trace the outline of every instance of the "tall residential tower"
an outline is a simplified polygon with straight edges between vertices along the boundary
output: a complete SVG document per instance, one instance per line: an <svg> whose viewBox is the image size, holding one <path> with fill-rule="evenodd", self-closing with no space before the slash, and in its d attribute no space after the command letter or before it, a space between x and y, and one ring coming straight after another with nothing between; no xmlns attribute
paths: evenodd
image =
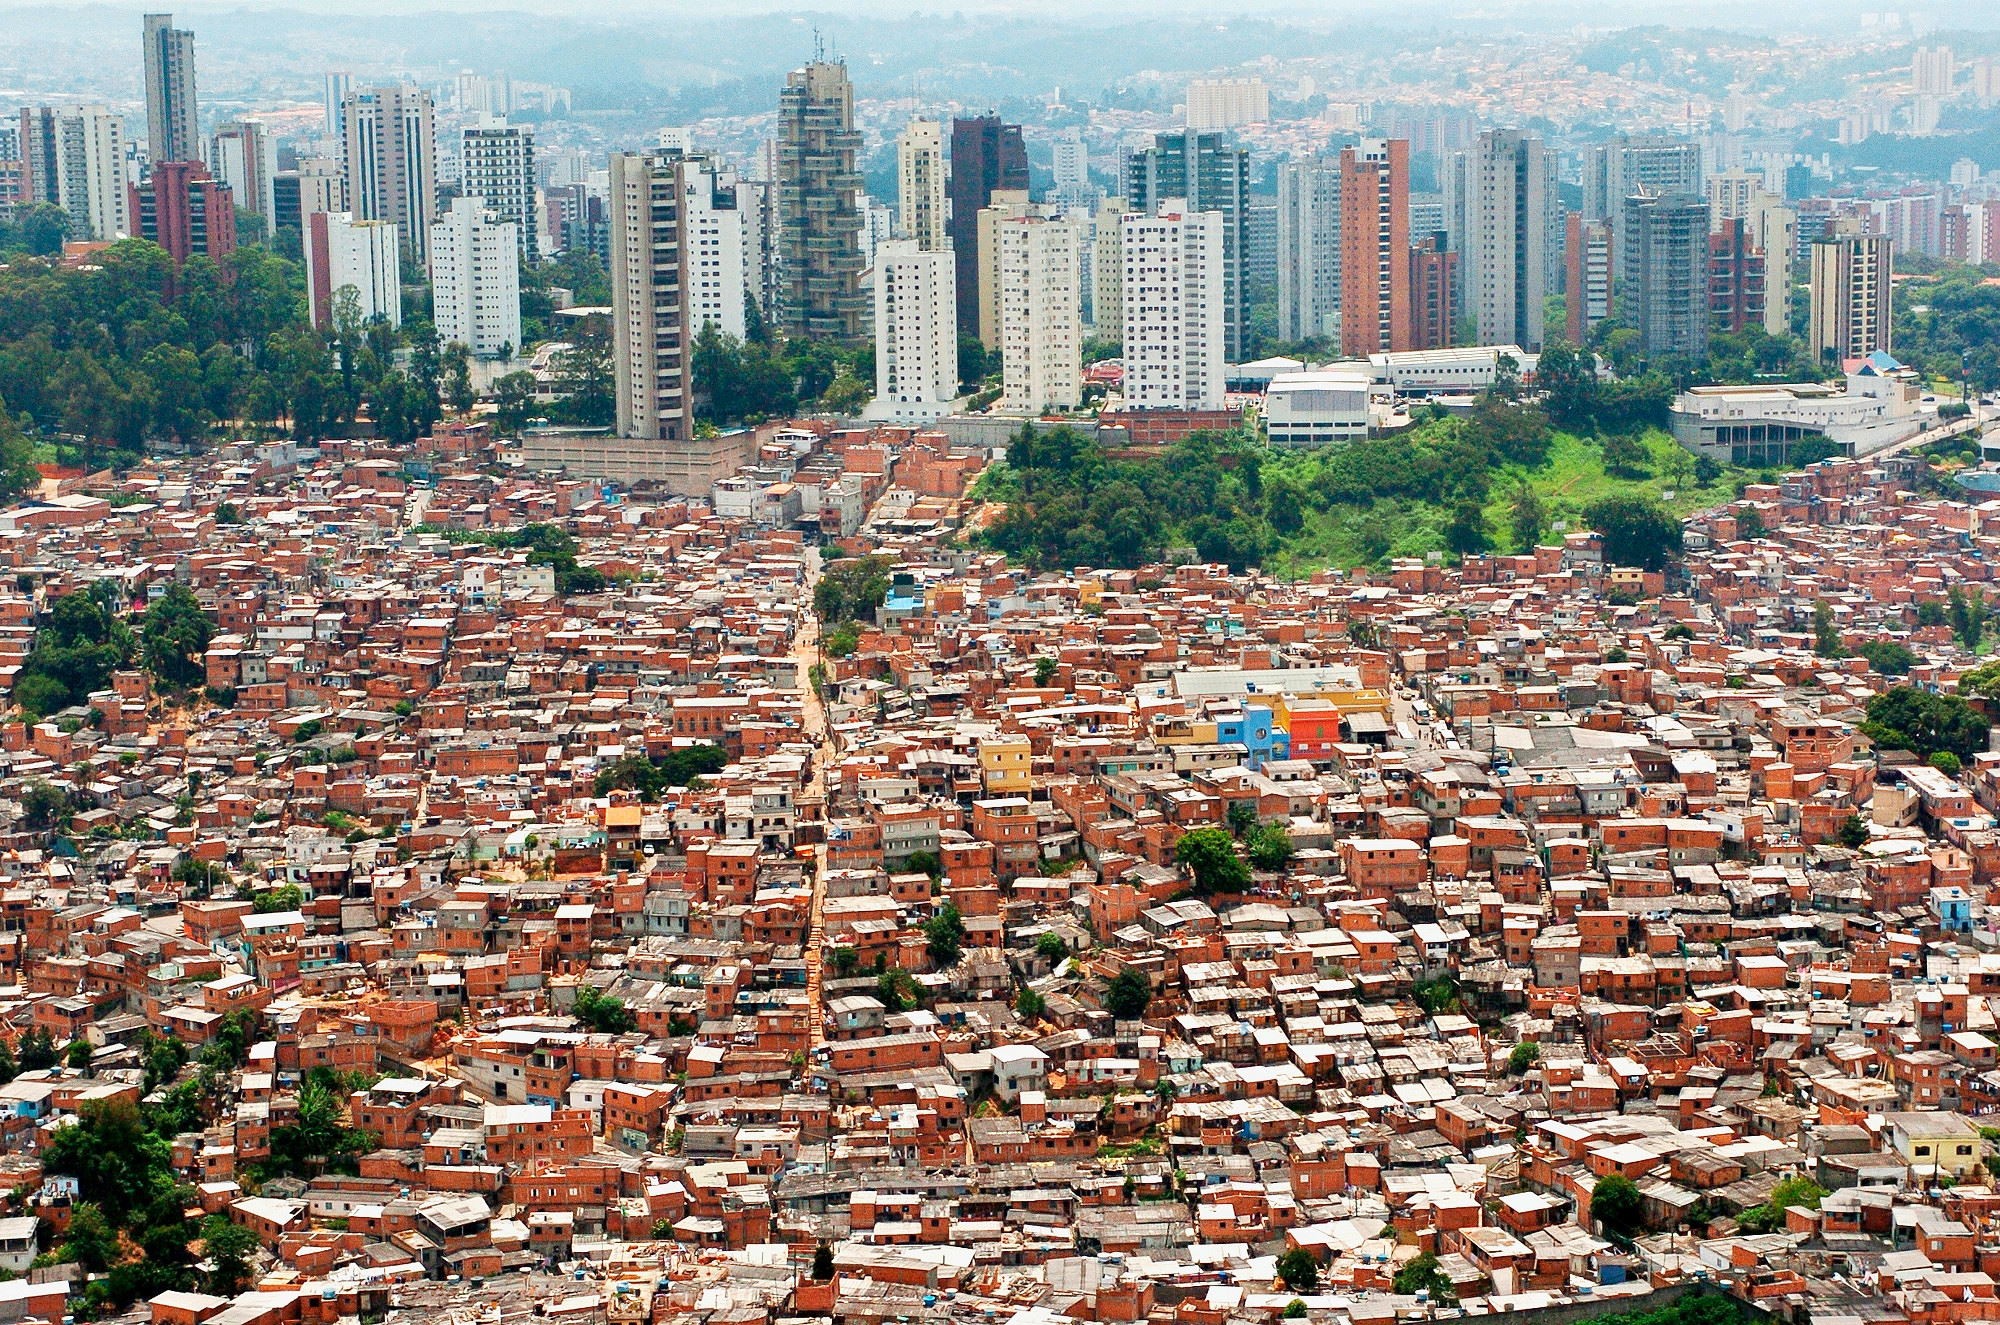
<svg viewBox="0 0 2000 1325"><path fill-rule="evenodd" d="M1837 217L1811 246L1809 346L1820 359L1838 362L1892 349L1891 328L1893 243L1887 235L1866 233L1860 220Z"/></svg>
<svg viewBox="0 0 2000 1325"><path fill-rule="evenodd" d="M149 160L151 164L202 159L202 144L198 130L194 33L174 27L172 15L155 13L143 16L143 53Z"/></svg>
<svg viewBox="0 0 2000 1325"><path fill-rule="evenodd" d="M1457 154L1447 175L1447 220L1455 250L1460 254L1461 306L1474 322L1477 344L1512 345L1539 352L1544 338L1543 318L1552 251L1559 246L1554 154L1538 137L1511 130L1482 131L1472 149Z"/></svg>
<svg viewBox="0 0 2000 1325"><path fill-rule="evenodd" d="M425 257L430 223L437 218L435 107L430 93L411 83L374 87L351 93L344 105L345 128L342 161L347 209L356 220L380 220L396 224L399 236L419 261Z"/></svg>
<svg viewBox="0 0 2000 1325"><path fill-rule="evenodd" d="M1408 176L1408 141L1392 139L1368 141L1342 150L1340 157L1340 337L1342 354L1352 357L1411 348Z"/></svg>
<svg viewBox="0 0 2000 1325"><path fill-rule="evenodd" d="M620 153L611 157L608 195L617 433L624 440L683 442L693 438L691 347L695 329L690 327L683 201L683 162L678 157Z"/></svg>
<svg viewBox="0 0 2000 1325"><path fill-rule="evenodd" d="M945 171L942 127L936 120L913 119L898 138L898 227L901 237L914 240L923 251L938 251L947 248Z"/></svg>
<svg viewBox="0 0 2000 1325"><path fill-rule="evenodd" d="M1169 200L1179 200L1187 212L1215 212L1221 219L1224 335L1225 355L1233 360L1241 358L1248 325L1249 203L1250 179L1248 151L1229 144L1221 134L1188 131L1155 135L1153 146L1130 154L1125 161L1125 198L1133 212L1152 214Z"/></svg>
<svg viewBox="0 0 2000 1325"><path fill-rule="evenodd" d="M1003 123L997 116L954 119L952 126L948 194L950 202L949 232L955 256L957 313L960 332L979 335L982 324L980 277L983 261L991 258L981 254L978 244L979 213L991 206L995 193L1026 193L1029 187L1029 171L1020 125Z"/></svg>
<svg viewBox="0 0 2000 1325"><path fill-rule="evenodd" d="M782 330L795 336L851 342L862 336L869 312L860 280L864 265L857 157L862 135L853 126L853 94L844 63L816 61L790 73L780 96L776 170L779 239L776 255L781 266L778 318Z"/></svg>

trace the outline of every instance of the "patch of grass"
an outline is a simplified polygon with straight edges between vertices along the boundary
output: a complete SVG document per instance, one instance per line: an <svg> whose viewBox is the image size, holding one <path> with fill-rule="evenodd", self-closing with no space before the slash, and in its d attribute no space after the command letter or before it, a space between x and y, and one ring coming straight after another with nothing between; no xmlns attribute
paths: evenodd
<svg viewBox="0 0 2000 1325"><path fill-rule="evenodd" d="M1639 494L1659 498L1675 513L1685 515L1734 500L1737 483L1755 471L1726 467L1706 486L1695 482L1695 459L1662 430L1652 428L1639 437L1643 455L1629 471L1616 475L1606 468L1602 446L1595 440L1560 431L1552 433L1546 461L1533 469L1510 463L1494 467L1484 511L1495 551L1514 551L1508 518L1514 491L1523 481L1541 496L1547 519L1543 541L1557 537L1553 525L1561 521L1576 529L1584 507L1608 495ZM1325 510L1306 509L1303 528L1285 538L1280 550L1266 560L1265 570L1287 578L1304 578L1323 568L1380 564L1389 558L1422 556L1443 551L1451 510L1440 504L1382 498L1369 505L1337 505ZM1320 469L1317 453L1273 450L1265 465L1265 482L1282 475L1306 486Z"/></svg>

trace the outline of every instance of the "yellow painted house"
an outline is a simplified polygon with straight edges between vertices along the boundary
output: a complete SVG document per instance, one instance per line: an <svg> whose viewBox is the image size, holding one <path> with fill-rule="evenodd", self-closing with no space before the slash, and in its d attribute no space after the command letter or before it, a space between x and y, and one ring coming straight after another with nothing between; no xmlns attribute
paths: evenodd
<svg viewBox="0 0 2000 1325"><path fill-rule="evenodd" d="M981 740L978 746L978 754L984 791L989 795L1019 794L1028 795L1032 790L1032 749L1027 737L992 736Z"/></svg>

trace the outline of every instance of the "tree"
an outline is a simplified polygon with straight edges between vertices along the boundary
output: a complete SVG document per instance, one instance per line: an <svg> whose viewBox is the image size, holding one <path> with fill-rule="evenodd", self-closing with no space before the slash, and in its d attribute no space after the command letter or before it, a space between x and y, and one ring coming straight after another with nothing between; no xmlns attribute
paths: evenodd
<svg viewBox="0 0 2000 1325"><path fill-rule="evenodd" d="M32 716L38 717L84 701L91 693L108 687L112 672L128 664L136 645L131 632L116 613L117 593L110 581L101 581L88 590L67 594L56 601L38 632L17 678L13 698Z"/></svg>
<svg viewBox="0 0 2000 1325"><path fill-rule="evenodd" d="M835 413L848 416L857 415L873 396L872 387L861 381L859 377L844 366L822 394L821 403L829 410Z"/></svg>
<svg viewBox="0 0 2000 1325"><path fill-rule="evenodd" d="M1256 869L1269 872L1283 869L1295 853L1295 849L1288 832L1279 824L1268 824L1253 829L1246 836L1245 842L1250 864Z"/></svg>
<svg viewBox="0 0 2000 1325"><path fill-rule="evenodd" d="M537 384L533 373L524 370L507 374L499 378L493 385L493 395L496 406L495 427L500 436L515 437L527 428L537 409L535 394Z"/></svg>
<svg viewBox="0 0 2000 1325"><path fill-rule="evenodd" d="M955 905L946 903L924 925L927 950L934 964L941 968L955 964L961 956L966 930L961 914Z"/></svg>
<svg viewBox="0 0 2000 1325"><path fill-rule="evenodd" d="M1046 1012L1046 1001L1039 992L1031 987L1023 986L1016 999L1016 1010L1019 1015L1028 1020L1038 1019Z"/></svg>
<svg viewBox="0 0 2000 1325"><path fill-rule="evenodd" d="M1812 615L1815 653L1822 658L1837 659L1845 656L1846 651L1842 643L1839 629L1836 623L1831 605L1822 599L1814 601Z"/></svg>
<svg viewBox="0 0 2000 1325"><path fill-rule="evenodd" d="M1783 1226L1787 1209L1794 1206L1817 1209L1828 1192L1809 1176L1794 1174L1781 1179L1775 1184L1770 1197L1763 1205L1742 1211L1737 1215L1737 1223L1743 1231L1753 1233L1770 1231Z"/></svg>
<svg viewBox="0 0 2000 1325"><path fill-rule="evenodd" d="M64 1052L65 1065L71 1070L88 1074L94 1054L94 1047L87 1039L79 1037L68 1044Z"/></svg>
<svg viewBox="0 0 2000 1325"><path fill-rule="evenodd" d="M1958 755L1948 750L1940 750L1931 754L1927 761L1930 766L1950 777L1957 777L1962 770L1962 761Z"/></svg>
<svg viewBox="0 0 2000 1325"><path fill-rule="evenodd" d="M311 1179L327 1172L356 1173L359 1156L374 1148L376 1139L371 1133L349 1128L343 1122L343 1102L356 1083L352 1078L325 1068L316 1068L308 1073L298 1089L291 1121L271 1129L269 1156L254 1169L260 1177L289 1176Z"/></svg>
<svg viewBox="0 0 2000 1325"><path fill-rule="evenodd" d="M577 427L608 427L615 422L616 407L614 371L608 347L585 344L555 354L551 362L557 396L550 403L548 412L552 420Z"/></svg>
<svg viewBox="0 0 2000 1325"><path fill-rule="evenodd" d="M1034 678L1036 687L1047 687L1053 680L1059 668L1057 660L1047 657L1038 657L1034 663Z"/></svg>
<svg viewBox="0 0 2000 1325"><path fill-rule="evenodd" d="M920 989L912 975L898 966L882 971L877 982L876 996L890 1012L904 1012L919 1006L921 999Z"/></svg>
<svg viewBox="0 0 2000 1325"><path fill-rule="evenodd" d="M1456 1301L1454 1283L1441 1267L1440 1261L1434 1253L1425 1251L1413 1258L1393 1275L1392 1290L1398 1294L1427 1294L1432 1303L1447 1303Z"/></svg>
<svg viewBox="0 0 2000 1325"><path fill-rule="evenodd" d="M1302 1299L1294 1298L1286 1305L1281 1314L1281 1319L1303 1319L1309 1315L1308 1308Z"/></svg>
<svg viewBox="0 0 2000 1325"><path fill-rule="evenodd" d="M1451 517L1444 530L1446 546L1455 554L1462 557L1484 552L1490 545L1483 506L1476 498L1467 497L1453 505Z"/></svg>
<svg viewBox="0 0 2000 1325"><path fill-rule="evenodd" d="M1600 440L1606 471L1614 476L1625 477L1644 477L1649 453L1639 438L1627 433L1607 433Z"/></svg>
<svg viewBox="0 0 2000 1325"><path fill-rule="evenodd" d="M1034 946L1037 955L1052 963L1064 960L1068 955L1068 945L1060 935L1051 931L1039 935Z"/></svg>
<svg viewBox="0 0 2000 1325"><path fill-rule="evenodd" d="M41 479L36 467L34 446L19 423L8 413L4 400L0 400L0 499L10 499L36 487Z"/></svg>
<svg viewBox="0 0 2000 1325"><path fill-rule="evenodd" d="M1152 998L1152 989L1147 977L1136 968L1128 966L1120 970L1109 982L1103 1000L1103 1007L1119 1021L1136 1020L1143 1015Z"/></svg>
<svg viewBox="0 0 2000 1325"><path fill-rule="evenodd" d="M74 1122L57 1130L47 1143L43 1155L44 1171L76 1178L81 1199L93 1203L122 1226L144 1221L151 1212L174 1203L177 1197L167 1141L145 1127L138 1105L128 1098L85 1101Z"/></svg>
<svg viewBox="0 0 2000 1325"><path fill-rule="evenodd" d="M1441 975L1434 978L1415 982L1412 987L1412 996L1425 1012L1432 1015L1456 1011L1463 1005L1457 983L1448 975Z"/></svg>
<svg viewBox="0 0 2000 1325"><path fill-rule="evenodd" d="M257 1236L249 1229L221 1215L212 1215L200 1226L205 1256L210 1266L207 1279L207 1291L214 1296L232 1296L244 1290L250 1278L250 1259L258 1249Z"/></svg>
<svg viewBox="0 0 2000 1325"><path fill-rule="evenodd" d="M1867 705L1867 719L1859 729L1880 746L1908 749L1924 759L1943 749L1966 761L1987 748L1989 728L1986 719L1960 696L1936 694L1906 685L1892 688L1872 698Z"/></svg>
<svg viewBox="0 0 2000 1325"><path fill-rule="evenodd" d="M1815 1209L1819 1208L1828 1191L1808 1175L1794 1174L1779 1180L1773 1189L1770 1204L1780 1209L1797 1206Z"/></svg>
<svg viewBox="0 0 2000 1325"><path fill-rule="evenodd" d="M74 1207L59 1253L63 1260L76 1263L89 1273L103 1273L118 1257L117 1235L101 1208L95 1202L83 1201Z"/></svg>
<svg viewBox="0 0 2000 1325"><path fill-rule="evenodd" d="M842 978L851 977L857 968L859 959L857 951L853 947L843 945L835 948L832 953L832 963L837 977Z"/></svg>
<svg viewBox="0 0 2000 1325"><path fill-rule="evenodd" d="M32 1028L24 1034L18 1045L18 1056L20 1071L27 1072L45 1071L57 1065L59 1057L52 1035L46 1028L37 1026Z"/></svg>
<svg viewBox="0 0 2000 1325"><path fill-rule="evenodd" d="M1256 802L1248 800L1238 800L1229 802L1225 814L1225 821L1231 834L1238 838L1242 838L1259 824L1260 820Z"/></svg>
<svg viewBox="0 0 2000 1325"><path fill-rule="evenodd" d="M1316 1291L1319 1283L1319 1264L1311 1253L1303 1248L1293 1248L1278 1258L1276 1267L1279 1278L1293 1292L1310 1293Z"/></svg>
<svg viewBox="0 0 2000 1325"><path fill-rule="evenodd" d="M1515 1044L1510 1052L1507 1064L1507 1070L1510 1075L1519 1076L1523 1075L1538 1062L1541 1054L1539 1043L1532 1040L1524 1040Z"/></svg>
<svg viewBox="0 0 2000 1325"><path fill-rule="evenodd" d="M456 413L463 415L471 409L476 399L470 376L470 351L462 344L454 342L444 348L442 353L440 387L443 402Z"/></svg>
<svg viewBox="0 0 2000 1325"><path fill-rule="evenodd" d="M1590 1201L1590 1213L1608 1236L1627 1241L1644 1227L1643 1199L1636 1185L1622 1174L1612 1173L1599 1178L1593 1186Z"/></svg>
<svg viewBox="0 0 2000 1325"><path fill-rule="evenodd" d="M1195 892L1200 895L1241 893L1250 886L1249 868L1236 851L1234 842L1225 829L1195 829L1179 838L1176 848L1176 861L1192 878Z"/></svg>
<svg viewBox="0 0 2000 1325"><path fill-rule="evenodd" d="M176 580L146 611L141 630L142 656L145 667L160 687L182 692L202 683L205 677L203 657L216 628L187 584Z"/></svg>
<svg viewBox="0 0 2000 1325"><path fill-rule="evenodd" d="M1743 507L1736 510L1737 533L1741 540L1756 540L1765 537L1768 531L1761 513L1752 507Z"/></svg>
<svg viewBox="0 0 2000 1325"><path fill-rule="evenodd" d="M70 794L40 779L30 783L22 794L23 826L35 831L46 831L69 817L72 809Z"/></svg>
<svg viewBox="0 0 2000 1325"><path fill-rule="evenodd" d="M704 775L721 772L730 763L727 753L722 747L709 744L677 747L663 755L652 758L637 752L622 755L610 767L599 770L593 781L593 796L607 796L613 789L635 791L643 802L655 802L664 791L678 787L699 788Z"/></svg>
<svg viewBox="0 0 2000 1325"><path fill-rule="evenodd" d="M1856 645L1854 653L1868 661L1872 670L1883 676L1894 677L1907 675L1917 662L1917 654L1899 642L1875 640ZM1968 673L1966 678L1961 678L1960 693L1967 693L1966 681L1972 674Z"/></svg>
<svg viewBox="0 0 2000 1325"><path fill-rule="evenodd" d="M1545 505L1537 492L1530 484L1523 482L1516 487L1509 506L1509 523L1516 551L1530 552L1537 544L1545 528L1547 517Z"/></svg>
<svg viewBox="0 0 2000 1325"><path fill-rule="evenodd" d="M1555 426L1574 431L1588 428L1592 423L1596 404L1598 380L1593 356L1561 339L1552 339L1545 344L1537 365L1536 381L1546 395L1546 408Z"/></svg>
<svg viewBox="0 0 2000 1325"><path fill-rule="evenodd" d="M1948 592L1946 604L1946 617L1955 638L1968 650L1976 651L1980 646L1990 608L1983 594L1976 591L1969 591L1954 585Z"/></svg>
<svg viewBox="0 0 2000 1325"><path fill-rule="evenodd" d="M1274 480L1265 491L1265 516L1273 528L1283 534L1297 533L1303 526L1305 517L1304 502L1296 486L1288 482Z"/></svg>
<svg viewBox="0 0 2000 1325"><path fill-rule="evenodd" d="M252 896L254 912L258 914L269 914L297 910L302 907L307 895L299 885L286 884L274 888L256 891Z"/></svg>
<svg viewBox="0 0 2000 1325"><path fill-rule="evenodd" d="M838 559L825 565L814 591L815 611L823 623L832 625L869 618L886 599L890 585L889 574L894 562L885 556Z"/></svg>
<svg viewBox="0 0 2000 1325"><path fill-rule="evenodd" d="M623 1034L636 1029L636 1018L621 999L607 995L593 986L585 984L578 986L571 1014L595 1031L607 1034Z"/></svg>
<svg viewBox="0 0 2000 1325"><path fill-rule="evenodd" d="M1631 494L1609 496L1591 504L1584 511L1585 522L1603 537L1603 555L1610 564L1639 567L1648 570L1662 570L1681 550L1682 530L1680 522L1653 498Z"/></svg>
<svg viewBox="0 0 2000 1325"><path fill-rule="evenodd" d="M835 1271L834 1256L829 1246L822 1241L815 1249L811 1270L811 1278L815 1281L824 1281L832 1278Z"/></svg>

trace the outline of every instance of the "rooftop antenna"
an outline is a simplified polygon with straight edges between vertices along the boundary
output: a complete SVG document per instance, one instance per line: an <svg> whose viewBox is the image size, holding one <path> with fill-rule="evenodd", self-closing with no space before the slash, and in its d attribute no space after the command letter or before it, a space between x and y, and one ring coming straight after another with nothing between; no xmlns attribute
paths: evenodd
<svg viewBox="0 0 2000 1325"><path fill-rule="evenodd" d="M823 33L816 25L813 30L814 46L814 62L823 62L825 58L825 47Z"/></svg>

